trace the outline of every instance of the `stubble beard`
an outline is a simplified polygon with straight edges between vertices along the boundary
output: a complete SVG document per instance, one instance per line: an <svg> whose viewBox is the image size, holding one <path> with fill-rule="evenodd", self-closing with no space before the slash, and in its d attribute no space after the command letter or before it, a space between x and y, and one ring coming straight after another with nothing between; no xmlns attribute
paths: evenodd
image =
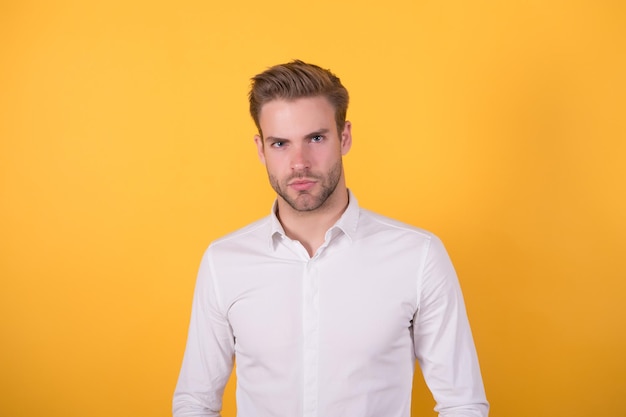
<svg viewBox="0 0 626 417"><path fill-rule="evenodd" d="M277 178L268 172L269 180L272 187L279 196L293 209L300 212L309 212L314 211L322 207L334 192L340 180L342 171L342 161L340 158L328 172L326 176L313 174L308 171L302 171L295 173L287 178L281 183ZM321 187L319 194L312 194L308 191L298 191L295 197L288 195L289 188L287 184L291 181L299 178L308 178L317 180Z"/></svg>

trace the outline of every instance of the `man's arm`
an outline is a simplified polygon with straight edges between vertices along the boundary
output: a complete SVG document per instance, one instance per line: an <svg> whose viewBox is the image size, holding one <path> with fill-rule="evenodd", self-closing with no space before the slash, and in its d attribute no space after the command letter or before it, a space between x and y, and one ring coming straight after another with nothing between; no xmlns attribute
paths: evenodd
<svg viewBox="0 0 626 417"><path fill-rule="evenodd" d="M422 274L419 306L414 322L414 347L416 356L427 384L437 404L435 408L440 417L484 417L488 415L489 405L486 398L474 344L459 283L454 269L446 251L439 239L434 236L430 243Z"/></svg>
<svg viewBox="0 0 626 417"><path fill-rule="evenodd" d="M173 400L173 417L219 417L222 406L222 398L225 386L232 371L234 351L234 337L220 302L218 289L215 282L211 258L211 250L209 247L204 256L199 271L195 289L187 343L183 361Z"/></svg>

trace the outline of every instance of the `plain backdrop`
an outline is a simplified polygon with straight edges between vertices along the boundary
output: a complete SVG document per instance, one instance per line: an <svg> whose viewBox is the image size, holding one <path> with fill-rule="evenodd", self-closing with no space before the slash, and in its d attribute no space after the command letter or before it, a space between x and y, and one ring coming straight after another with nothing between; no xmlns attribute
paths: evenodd
<svg viewBox="0 0 626 417"><path fill-rule="evenodd" d="M623 2L606 0L482 1L441 0L337 1L82 1L2 0L0 8L0 417L108 417L167 416L184 348L196 270L208 242L268 214L274 197L252 141L255 130L246 108L249 78L271 65L299 58L336 71L352 94L348 118L353 122L353 148L345 159L348 184L365 207L434 232L443 239L457 269L465 295L493 417L626 416L625 248L626 224L626 9ZM413 416L433 416L433 402L417 372ZM225 395L224 417L235 417L233 380Z"/></svg>

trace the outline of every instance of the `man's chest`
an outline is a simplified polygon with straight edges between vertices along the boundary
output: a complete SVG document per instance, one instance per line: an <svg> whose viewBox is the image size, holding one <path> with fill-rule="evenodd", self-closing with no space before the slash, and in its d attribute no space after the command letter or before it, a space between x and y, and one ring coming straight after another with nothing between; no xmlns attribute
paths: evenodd
<svg viewBox="0 0 626 417"><path fill-rule="evenodd" d="M235 338L237 353L260 358L266 356L273 357L283 351L303 350L307 346L350 355L376 356L399 344L404 346L410 344L409 329L417 307L418 291L418 265L412 258L392 255L360 257L345 255L308 260L279 260L272 262L251 262L232 269L230 276L220 276L220 280L229 280L222 297Z"/></svg>

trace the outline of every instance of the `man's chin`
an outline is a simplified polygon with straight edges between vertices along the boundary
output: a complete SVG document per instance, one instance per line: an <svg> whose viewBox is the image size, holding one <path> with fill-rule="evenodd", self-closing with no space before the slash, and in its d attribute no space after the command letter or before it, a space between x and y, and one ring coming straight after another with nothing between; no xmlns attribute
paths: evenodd
<svg viewBox="0 0 626 417"><path fill-rule="evenodd" d="M307 193L304 193L299 195L294 198L284 199L295 211L304 212L310 212L318 209L321 205L318 198Z"/></svg>

